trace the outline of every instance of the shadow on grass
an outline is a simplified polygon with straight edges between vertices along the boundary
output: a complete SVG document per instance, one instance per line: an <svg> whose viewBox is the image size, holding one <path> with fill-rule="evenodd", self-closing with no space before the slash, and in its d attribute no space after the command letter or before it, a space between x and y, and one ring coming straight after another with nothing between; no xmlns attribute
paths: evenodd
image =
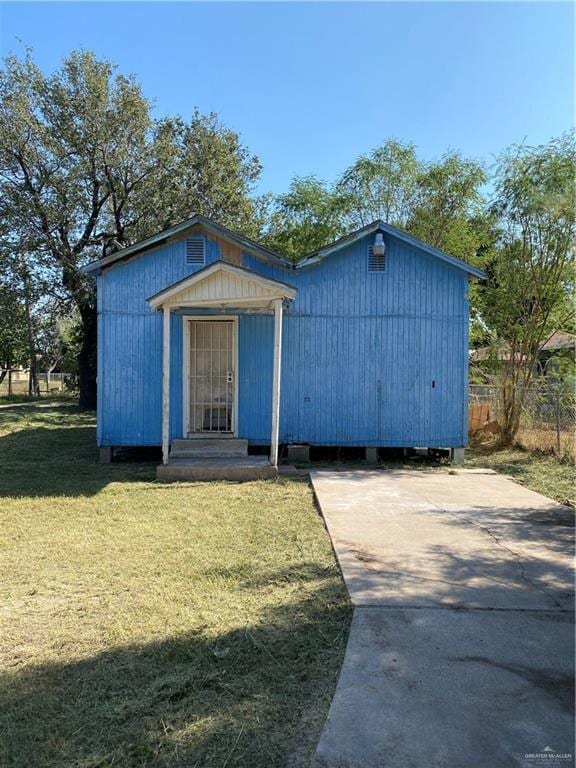
<svg viewBox="0 0 576 768"><path fill-rule="evenodd" d="M34 406L0 410L0 497L75 496L85 496L94 495L111 482L149 481L154 479L155 463L107 465L99 464L93 413L72 406L50 409Z"/></svg>
<svg viewBox="0 0 576 768"><path fill-rule="evenodd" d="M350 610L335 579L321 579L315 567L306 565L300 570L290 569L290 577L309 583L306 596L268 611L260 625L236 629L213 639L199 631L141 646L122 647L105 651L91 658L67 664L45 664L21 671L16 668L6 676L0 692L0 764L16 768L80 766L132 768L150 766L265 768L306 765L321 730L336 683L348 631Z"/></svg>

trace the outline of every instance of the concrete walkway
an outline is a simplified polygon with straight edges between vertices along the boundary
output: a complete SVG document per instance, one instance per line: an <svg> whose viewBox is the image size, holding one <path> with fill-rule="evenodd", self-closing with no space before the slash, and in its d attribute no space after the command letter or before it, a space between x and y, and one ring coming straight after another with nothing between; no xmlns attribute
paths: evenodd
<svg viewBox="0 0 576 768"><path fill-rule="evenodd" d="M323 768L496 768L512 766L573 765L574 598L572 565L574 512L499 475L479 472L361 471L315 472L310 475L355 609L348 646L335 697L317 750L316 765ZM555 760L533 757L548 747L558 753Z"/></svg>

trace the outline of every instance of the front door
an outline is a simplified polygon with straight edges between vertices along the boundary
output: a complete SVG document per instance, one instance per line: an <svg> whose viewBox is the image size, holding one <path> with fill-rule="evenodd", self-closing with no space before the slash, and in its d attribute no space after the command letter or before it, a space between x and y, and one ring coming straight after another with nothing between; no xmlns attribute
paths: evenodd
<svg viewBox="0 0 576 768"><path fill-rule="evenodd" d="M236 323L232 320L207 320L189 320L189 413L188 429L189 435L210 434L234 434L235 425L235 371Z"/></svg>

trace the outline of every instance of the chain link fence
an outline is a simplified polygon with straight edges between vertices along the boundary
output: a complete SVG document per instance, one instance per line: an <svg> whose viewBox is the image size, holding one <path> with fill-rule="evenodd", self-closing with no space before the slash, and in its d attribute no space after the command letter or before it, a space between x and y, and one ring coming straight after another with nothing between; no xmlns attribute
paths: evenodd
<svg viewBox="0 0 576 768"><path fill-rule="evenodd" d="M42 373L37 374L39 389L41 395L47 395L54 394L66 391L71 387L73 376L68 373L54 372L50 374ZM17 370L8 371L0 385L0 395L24 395L28 394L29 384L29 375L27 371Z"/></svg>
<svg viewBox="0 0 576 768"><path fill-rule="evenodd" d="M561 387L530 387L525 394L519 430L515 441L518 445L528 450L554 454L561 458L576 459L576 442L575 438L576 416L576 394ZM502 403L499 387L492 385L469 385L469 430L471 434L489 439L490 435L497 439L502 421Z"/></svg>

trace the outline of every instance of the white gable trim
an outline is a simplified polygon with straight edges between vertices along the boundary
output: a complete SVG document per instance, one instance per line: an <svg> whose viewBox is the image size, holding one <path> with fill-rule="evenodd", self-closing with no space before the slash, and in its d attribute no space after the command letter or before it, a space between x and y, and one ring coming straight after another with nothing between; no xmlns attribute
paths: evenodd
<svg viewBox="0 0 576 768"><path fill-rule="evenodd" d="M227 263L218 261L180 281L149 298L150 307L157 309L166 306L173 307L177 306L188 307L201 306L205 307L240 306L252 306L265 307L272 306L275 299L293 299L297 292L295 288L284 283L264 277L250 270Z"/></svg>

